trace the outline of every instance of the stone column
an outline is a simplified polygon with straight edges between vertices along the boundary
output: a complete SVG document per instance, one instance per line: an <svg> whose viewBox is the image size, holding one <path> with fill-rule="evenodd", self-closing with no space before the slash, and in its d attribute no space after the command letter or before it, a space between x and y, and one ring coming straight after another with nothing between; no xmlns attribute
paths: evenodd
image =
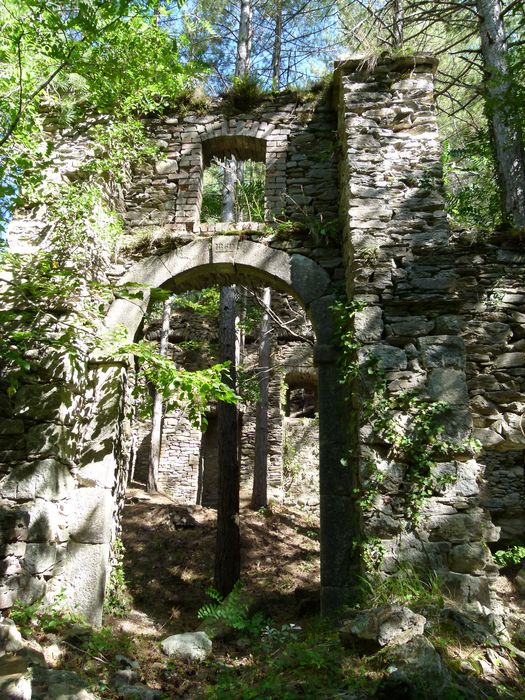
<svg viewBox="0 0 525 700"><path fill-rule="evenodd" d="M348 406L344 390L339 381L340 376L337 364L339 351L334 345L335 331L331 309L335 299L331 294L317 299L311 303L310 309L316 333L317 344L314 350L314 360L318 373L320 505L321 559L321 611L324 616L334 614L343 605L349 602L352 587L356 585L356 563L355 550L356 536L355 513L353 506L353 489L355 477L348 452L349 446L348 433L349 429Z"/></svg>

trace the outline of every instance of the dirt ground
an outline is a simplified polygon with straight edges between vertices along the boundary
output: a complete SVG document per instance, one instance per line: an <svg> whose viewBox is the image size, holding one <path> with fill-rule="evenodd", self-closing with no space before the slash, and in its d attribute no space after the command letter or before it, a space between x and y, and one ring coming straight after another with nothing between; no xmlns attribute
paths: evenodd
<svg viewBox="0 0 525 700"><path fill-rule="evenodd" d="M198 506L182 507L163 496L149 497L142 488L128 489L122 520L122 539L125 549L123 567L131 604L120 616L106 614L101 631L59 617L51 610L18 622L33 654L44 656L48 669L74 671L101 700L136 698L237 700L241 698L305 698L315 700L338 697L357 698L375 697L375 688L388 671L378 665L376 657L343 649L336 630L319 623L319 523L315 515L280 504L256 513L243 504L241 511L242 579L246 593L254 602L249 614L261 613L272 629L252 637L238 632L213 639L213 653L207 661L195 663L167 658L162 652L158 642L172 634L198 630L202 623L198 616L199 609L211 600L207 592L213 581L216 511ZM440 612L443 603L433 599L412 600L430 621L429 635L440 655L456 675L462 691L456 698L525 698L523 672L525 635L523 599L509 577L499 578L499 593L514 620L518 647L496 646L450 631ZM291 637L264 650L264 634L280 633L292 624L301 628L295 645L288 647ZM118 676L134 675L133 687L119 685ZM35 698L47 697L44 690Z"/></svg>
<svg viewBox="0 0 525 700"><path fill-rule="evenodd" d="M122 520L122 539L125 549L124 571L135 608L148 616L166 632L175 633L195 630L198 625L197 610L211 599L205 594L213 582L216 510L197 506L184 507L173 504L169 498L162 496L149 497L141 489L128 489ZM246 506L241 506L241 579L246 589L257 601L257 606L278 622L296 622L295 617L317 611L319 595L319 521L315 516L297 509L277 505L256 513Z"/></svg>
<svg viewBox="0 0 525 700"><path fill-rule="evenodd" d="M217 668L167 661L160 651L157 643L169 635L197 630L201 624L197 614L199 609L211 600L207 593L213 582L216 510L198 506L180 507L163 495L148 496L139 484L127 491L122 518L122 540L125 548L124 573L133 604L131 610L121 617L105 616L104 623L117 635L122 632L134 639L132 658L138 659L142 681L169 697L199 698L207 684L213 684ZM319 612L319 520L314 514L276 504L259 512L251 511L246 504L241 506L241 579L244 589L254 600L254 608L275 626L302 622L317 617ZM242 663L247 653L238 640L215 640L213 657L227 667ZM103 697L114 698L111 689L101 693Z"/></svg>

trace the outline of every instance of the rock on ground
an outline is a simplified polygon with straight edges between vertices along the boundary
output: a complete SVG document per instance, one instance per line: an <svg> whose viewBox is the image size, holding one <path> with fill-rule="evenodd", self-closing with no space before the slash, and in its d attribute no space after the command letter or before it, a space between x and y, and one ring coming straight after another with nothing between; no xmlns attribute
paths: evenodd
<svg viewBox="0 0 525 700"><path fill-rule="evenodd" d="M413 612L407 608L399 605L385 605L375 608L356 612L349 621L344 624L340 631L340 637L343 645L352 647L359 643L378 648L391 644L403 644L415 637L423 634L426 621L425 617Z"/></svg>
<svg viewBox="0 0 525 700"><path fill-rule="evenodd" d="M161 648L166 655L193 661L202 661L211 654L212 647L212 643L207 634L201 630L197 632L179 634L168 637L161 642Z"/></svg>

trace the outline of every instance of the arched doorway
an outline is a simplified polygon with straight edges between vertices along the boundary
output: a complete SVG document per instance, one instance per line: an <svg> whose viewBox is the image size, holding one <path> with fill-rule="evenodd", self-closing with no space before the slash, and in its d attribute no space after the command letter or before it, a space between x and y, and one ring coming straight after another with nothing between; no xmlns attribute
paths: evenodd
<svg viewBox="0 0 525 700"><path fill-rule="evenodd" d="M337 351L334 345L335 332L330 308L335 300L327 273L315 262L302 255L291 255L236 236L216 236L197 240L171 252L146 258L132 267L121 281L122 286L132 285L135 292L140 291L140 298L118 298L111 307L107 319L108 327L125 329L128 339L133 340L139 330L143 316L148 307L151 288L161 287L178 292L214 284L224 285L238 283L268 285L291 294L304 307L310 318L316 335L315 362L318 368L320 504L321 530L321 607L323 614L329 614L346 601L348 591L354 540L354 519L352 509L352 476L345 459L348 448L346 410L336 368Z"/></svg>

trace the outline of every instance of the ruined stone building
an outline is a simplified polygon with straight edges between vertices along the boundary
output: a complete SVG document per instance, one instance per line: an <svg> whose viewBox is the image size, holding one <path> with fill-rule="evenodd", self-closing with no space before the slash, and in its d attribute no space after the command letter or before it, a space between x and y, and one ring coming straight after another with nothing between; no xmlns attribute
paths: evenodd
<svg viewBox="0 0 525 700"><path fill-rule="evenodd" d="M442 194L440 153L433 99L434 58L426 56L380 59L374 67L353 59L336 67L331 94L305 99L284 92L243 113L226 112L220 101L203 113L167 114L146 119L148 131L162 154L120 184L107 184L113 204L124 216L125 231L117 258L106 270L116 295L105 316L107 328L122 327L129 340L139 337L151 290L159 287L176 292L232 283L252 287L268 286L291 297L307 312L315 337L312 359L317 385L322 611L333 611L347 599L363 566L390 573L403 562L439 572L450 591L466 606L489 615L494 605L493 585L497 572L488 546L498 541L517 542L523 537L524 511L525 299L524 254L499 244L449 232ZM128 361L99 353L78 366L65 359L43 365L40 374L10 397L1 396L0 507L3 558L0 585L0 610L10 606L18 595L30 600L62 590L92 621L99 619L113 540L128 469L131 438L129 383L134 368ZM216 157L231 154L265 164L265 223L205 224L200 221L203 170ZM455 446L435 464L432 491L418 503L417 519L408 506L418 472L404 450L391 447L380 420L389 415L398 433L409 426L413 403L404 408L398 397L412 391L441 406L439 417L445 431L436 438ZM55 130L52 178L74 178L81 164L93 156L89 122L75 129ZM29 205L18 211L9 228L9 243L13 251L29 250L45 235L46 211ZM343 294L354 335L342 337L332 307ZM200 466L187 461L191 498L197 498L193 478ZM382 417L369 408L373 397L386 401ZM142 298L129 299L120 289L132 282ZM172 449L182 449L175 433Z"/></svg>

